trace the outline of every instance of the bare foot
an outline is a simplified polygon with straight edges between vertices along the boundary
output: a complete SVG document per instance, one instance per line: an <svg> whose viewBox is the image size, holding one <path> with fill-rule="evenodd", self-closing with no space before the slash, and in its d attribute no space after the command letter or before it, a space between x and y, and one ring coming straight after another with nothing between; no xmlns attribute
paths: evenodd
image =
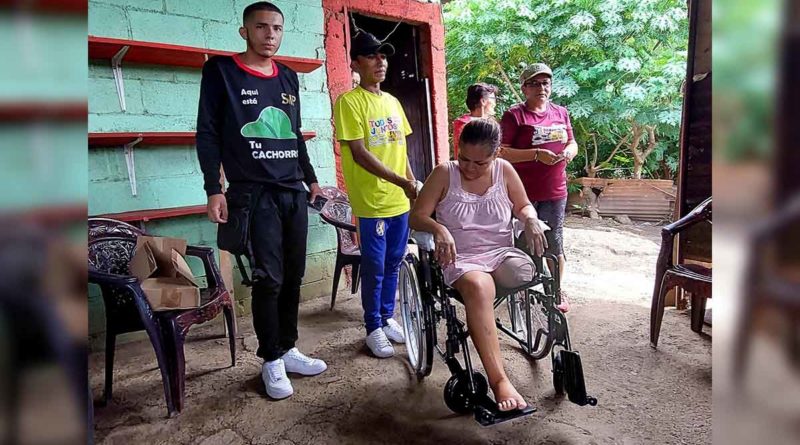
<svg viewBox="0 0 800 445"><path fill-rule="evenodd" d="M507 378L505 378L497 383L492 389L500 411L508 411L516 409L521 409L526 408L527 404L520 394L516 390Z"/></svg>

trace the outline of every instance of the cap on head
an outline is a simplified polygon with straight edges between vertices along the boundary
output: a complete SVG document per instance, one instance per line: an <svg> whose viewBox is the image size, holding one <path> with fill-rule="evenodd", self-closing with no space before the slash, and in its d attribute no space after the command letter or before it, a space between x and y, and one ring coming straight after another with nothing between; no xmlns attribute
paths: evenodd
<svg viewBox="0 0 800 445"><path fill-rule="evenodd" d="M542 63L535 63L527 66L520 76L520 81L523 85L527 80L540 74L545 74L552 78L553 74L551 69L546 64Z"/></svg>
<svg viewBox="0 0 800 445"><path fill-rule="evenodd" d="M395 54L395 48L390 43L383 43L372 34L364 31L359 31L351 42L350 54L351 60L355 60L357 56L364 56L381 53L387 56L391 56Z"/></svg>

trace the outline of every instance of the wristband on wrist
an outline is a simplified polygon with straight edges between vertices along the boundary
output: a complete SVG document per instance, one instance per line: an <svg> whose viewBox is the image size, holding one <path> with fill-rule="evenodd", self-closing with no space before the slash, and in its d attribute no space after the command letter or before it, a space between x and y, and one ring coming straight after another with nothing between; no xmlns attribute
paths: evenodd
<svg viewBox="0 0 800 445"><path fill-rule="evenodd" d="M538 161L538 157L539 151L538 149L534 149L534 156L533 161Z"/></svg>

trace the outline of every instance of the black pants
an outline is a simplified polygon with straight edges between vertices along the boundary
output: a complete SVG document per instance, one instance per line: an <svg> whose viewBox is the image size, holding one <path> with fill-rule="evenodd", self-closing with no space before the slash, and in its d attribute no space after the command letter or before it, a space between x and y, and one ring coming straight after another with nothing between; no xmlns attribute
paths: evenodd
<svg viewBox="0 0 800 445"><path fill-rule="evenodd" d="M264 188L253 207L250 234L252 253L250 260L253 278L252 301L253 324L259 344L257 355L267 361L276 360L295 345L298 336L297 327L300 286L305 270L307 234L308 230L307 193L303 191ZM236 187L232 186L230 192L236 193Z"/></svg>

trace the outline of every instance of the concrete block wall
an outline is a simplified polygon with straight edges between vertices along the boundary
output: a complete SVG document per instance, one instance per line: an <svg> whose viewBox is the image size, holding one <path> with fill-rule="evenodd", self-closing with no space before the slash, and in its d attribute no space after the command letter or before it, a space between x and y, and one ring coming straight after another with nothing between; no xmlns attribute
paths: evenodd
<svg viewBox="0 0 800 445"><path fill-rule="evenodd" d="M163 66L130 64L122 60L127 111L121 112L109 60L94 60L89 62L89 132L154 131L195 131L201 70ZM245 43L238 34L243 9L252 2L248 0L89 0L89 35L130 39L243 52ZM96 214L145 209L205 204L206 198L202 186L202 176L193 146L136 147L135 157L138 197L131 196L124 154L121 148L95 148L89 150L89 214ZM335 164L332 146L331 105L327 87L325 66L307 74L299 74L303 129L318 134L306 144L321 184L335 185ZM285 33L279 55L325 59L322 0L278 0L273 2L281 8L285 17ZM329 294L336 247L335 233L332 227L321 224L318 216L310 214L307 269L301 296L306 299ZM215 246L216 227L203 216L188 216L146 223L146 229L152 233L185 238L192 244ZM92 335L99 335L102 330L102 305L97 295L91 295ZM240 313L250 312L249 291L239 285L235 290ZM234 271L236 283L240 282L238 271ZM202 268L192 267L200 275Z"/></svg>
<svg viewBox="0 0 800 445"><path fill-rule="evenodd" d="M86 18L79 15L58 16L46 13L17 14L3 7L0 11L0 59L4 61L0 73L0 106L10 103L44 108L54 105L85 102L87 69L85 64L74 62L85 60L87 56L86 43L75 37L85 34ZM82 120L70 121L53 121L0 123L0 186L4 190L0 201L0 211L7 210L11 211L44 206L85 202L87 194L85 141L86 123Z"/></svg>

